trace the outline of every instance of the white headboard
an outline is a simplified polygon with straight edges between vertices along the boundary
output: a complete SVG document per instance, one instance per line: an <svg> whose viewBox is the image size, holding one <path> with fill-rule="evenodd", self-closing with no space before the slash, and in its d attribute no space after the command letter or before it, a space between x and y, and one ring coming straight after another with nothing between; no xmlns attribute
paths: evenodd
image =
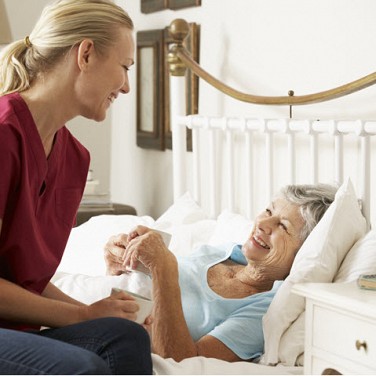
<svg viewBox="0 0 376 376"><path fill-rule="evenodd" d="M372 157L371 141L376 133L376 121L319 121L280 119L259 119L206 117L198 115L176 117L174 121L174 135L181 140L174 142L173 152L174 170L174 199L178 198L186 191L190 191L194 197L202 206L206 206L214 218L224 209L241 212L251 218L267 203L275 192L285 184L325 182L333 184L341 184L345 178L350 177L357 188L357 192L362 203L363 212L369 223L371 216L371 187L373 175L371 167ZM185 151L185 127L192 129L192 153ZM350 158L357 158L357 169L353 171L348 170L346 161Z"/></svg>

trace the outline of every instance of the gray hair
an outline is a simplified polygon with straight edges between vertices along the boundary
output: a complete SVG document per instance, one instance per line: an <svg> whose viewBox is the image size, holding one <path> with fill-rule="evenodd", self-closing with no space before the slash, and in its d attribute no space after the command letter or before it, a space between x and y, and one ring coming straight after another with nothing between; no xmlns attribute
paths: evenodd
<svg viewBox="0 0 376 376"><path fill-rule="evenodd" d="M288 185L281 189L277 196L281 196L291 203L300 207L300 213L305 223L301 235L302 240L305 240L316 225L320 220L328 208L334 200L337 189L335 186L327 184L317 184L313 185Z"/></svg>
<svg viewBox="0 0 376 376"><path fill-rule="evenodd" d="M73 47L87 38L93 40L98 52L104 54L107 50L116 40L119 27L125 27L133 31L133 23L128 14L111 0L58 0L46 6L43 11L31 34L24 39L13 42L0 53L0 95L16 92L20 92L28 89L35 78L40 72L45 72L52 67Z"/></svg>

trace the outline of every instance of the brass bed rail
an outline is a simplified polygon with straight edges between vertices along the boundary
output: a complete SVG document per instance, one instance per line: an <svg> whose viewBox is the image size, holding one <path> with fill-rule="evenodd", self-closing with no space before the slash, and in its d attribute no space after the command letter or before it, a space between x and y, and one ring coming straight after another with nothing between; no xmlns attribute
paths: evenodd
<svg viewBox="0 0 376 376"><path fill-rule="evenodd" d="M204 70L197 62L193 60L190 54L183 45L184 39L188 36L189 30L189 25L184 19L176 19L169 25L169 32L173 40L173 44L170 47L167 59L170 65L170 74L174 76L184 76L186 67L199 77L223 93L236 99L244 102L262 105L287 105L291 106L317 103L335 99L359 91L376 83L376 72L372 73L361 78L343 85L327 90L311 94L295 96L293 91L290 91L288 96L263 96L245 93L237 90L225 84Z"/></svg>

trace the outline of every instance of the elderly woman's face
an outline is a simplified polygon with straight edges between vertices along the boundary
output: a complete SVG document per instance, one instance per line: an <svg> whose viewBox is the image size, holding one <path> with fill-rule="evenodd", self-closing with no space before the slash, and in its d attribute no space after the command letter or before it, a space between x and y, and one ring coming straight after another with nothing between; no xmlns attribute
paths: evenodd
<svg viewBox="0 0 376 376"><path fill-rule="evenodd" d="M242 247L243 253L247 259L257 262L261 262L267 266L283 269L287 271L286 276L290 269L296 253L302 244L301 233L304 225L304 221L300 214L298 206L293 204L282 198L277 198L270 204L266 210L258 215L255 220L255 224L249 238Z"/></svg>

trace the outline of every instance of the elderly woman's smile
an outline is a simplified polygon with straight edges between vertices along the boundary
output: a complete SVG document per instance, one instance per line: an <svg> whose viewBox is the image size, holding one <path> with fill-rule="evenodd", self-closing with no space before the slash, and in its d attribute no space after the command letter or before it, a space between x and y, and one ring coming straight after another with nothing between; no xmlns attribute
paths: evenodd
<svg viewBox="0 0 376 376"><path fill-rule="evenodd" d="M268 265L273 265L277 267L287 268L291 267L295 254L303 242L301 234L304 226L304 221L300 213L299 206L289 202L284 198L276 198L266 209L256 217L254 227L249 238L242 247L243 254L247 258L249 262L267 262Z"/></svg>
<svg viewBox="0 0 376 376"><path fill-rule="evenodd" d="M260 246L265 249L269 250L270 248L271 247L267 245L261 238L256 235L252 235L254 236L250 239L255 243L256 246Z"/></svg>

